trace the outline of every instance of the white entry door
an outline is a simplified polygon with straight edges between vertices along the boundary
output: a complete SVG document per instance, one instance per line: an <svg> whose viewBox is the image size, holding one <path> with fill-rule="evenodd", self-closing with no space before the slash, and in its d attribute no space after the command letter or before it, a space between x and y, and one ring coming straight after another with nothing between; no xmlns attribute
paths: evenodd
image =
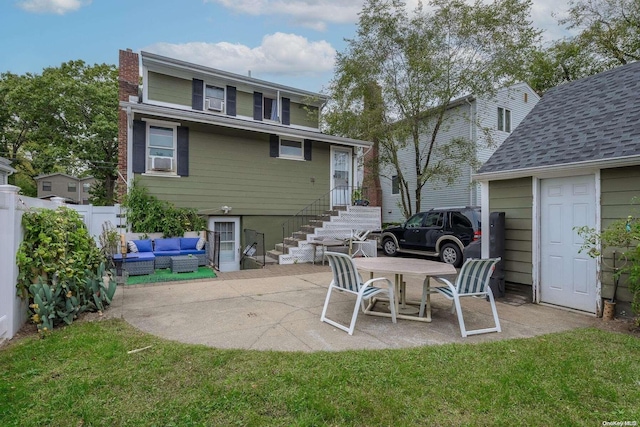
<svg viewBox="0 0 640 427"><path fill-rule="evenodd" d="M240 269L240 217L210 217L209 222L209 230L219 233L220 237L219 269L221 272L236 271Z"/></svg>
<svg viewBox="0 0 640 427"><path fill-rule="evenodd" d="M351 167L351 149L332 147L331 187L333 191L332 196L332 206L343 206L351 204L351 196L350 179L352 174Z"/></svg>
<svg viewBox="0 0 640 427"><path fill-rule="evenodd" d="M540 261L540 300L544 302L592 313L596 313L596 261L584 253L578 252L582 242L574 228L584 226L595 227L596 217L595 176L581 176L577 177L546 179L541 181L541 211L540 226L541 236Z"/></svg>

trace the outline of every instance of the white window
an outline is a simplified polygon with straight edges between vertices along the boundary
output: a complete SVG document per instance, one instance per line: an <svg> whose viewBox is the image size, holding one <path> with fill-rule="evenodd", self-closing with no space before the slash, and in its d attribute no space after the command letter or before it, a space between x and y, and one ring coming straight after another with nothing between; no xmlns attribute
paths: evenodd
<svg viewBox="0 0 640 427"><path fill-rule="evenodd" d="M502 107L498 107L498 119L497 126L498 130L506 132L511 132L511 111Z"/></svg>
<svg viewBox="0 0 640 427"><path fill-rule="evenodd" d="M397 174L391 177L392 190L392 194L399 194L399 182Z"/></svg>
<svg viewBox="0 0 640 427"><path fill-rule="evenodd" d="M147 170L155 172L175 172L176 168L176 159L177 131L175 126L169 126L150 123L147 123L148 128L147 133L147 149L148 153L147 162Z"/></svg>
<svg viewBox="0 0 640 427"><path fill-rule="evenodd" d="M224 110L224 104L225 92L224 88L216 86L210 85L206 85L205 90L205 103L204 107L206 111L223 112Z"/></svg>
<svg viewBox="0 0 640 427"><path fill-rule="evenodd" d="M90 183L83 183L83 191L84 193L88 193L90 191L91 185Z"/></svg>
<svg viewBox="0 0 640 427"><path fill-rule="evenodd" d="M281 139L280 140L279 158L280 157L295 159L304 159L303 146L303 142L301 141Z"/></svg>
<svg viewBox="0 0 640 427"><path fill-rule="evenodd" d="M76 183L74 182L68 182L68 192L73 192L75 193L77 189Z"/></svg>
<svg viewBox="0 0 640 427"><path fill-rule="evenodd" d="M272 97L264 96L263 99L263 117L265 120L278 121L278 105L276 97Z"/></svg>

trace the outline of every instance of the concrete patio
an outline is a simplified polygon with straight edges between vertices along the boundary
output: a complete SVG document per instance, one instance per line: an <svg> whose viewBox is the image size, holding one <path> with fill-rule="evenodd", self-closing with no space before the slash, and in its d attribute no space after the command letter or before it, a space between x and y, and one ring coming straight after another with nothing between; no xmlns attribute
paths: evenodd
<svg viewBox="0 0 640 427"><path fill-rule="evenodd" d="M328 266L300 264L221 274L213 280L119 287L112 305L105 314L111 317L120 317L141 330L167 339L219 348L288 351L334 351L360 349L388 349L450 343L474 343L528 337L595 325L602 321L593 316L530 303L521 295L509 295L496 300L502 328L502 333L492 333L461 338L456 315L450 312L451 303L439 295L432 295L433 321L429 323L401 320L394 324L387 318L359 314L353 337L319 320L329 283L332 276ZM492 320L490 305L485 300L468 298L462 303L467 328L490 327ZM352 295L334 293L328 315L342 322L348 322L355 299ZM408 298L420 299L421 281L417 278L406 277Z"/></svg>

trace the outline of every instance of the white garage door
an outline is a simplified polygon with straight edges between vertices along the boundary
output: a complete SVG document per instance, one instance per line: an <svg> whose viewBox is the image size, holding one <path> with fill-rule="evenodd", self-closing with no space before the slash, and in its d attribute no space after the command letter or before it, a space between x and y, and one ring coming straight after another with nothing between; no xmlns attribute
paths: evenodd
<svg viewBox="0 0 640 427"><path fill-rule="evenodd" d="M596 262L585 253L577 253L583 241L577 234L573 227L595 226L595 176L574 177L541 180L541 212L540 227L541 231L540 300L544 302L574 309L595 313L596 309Z"/></svg>

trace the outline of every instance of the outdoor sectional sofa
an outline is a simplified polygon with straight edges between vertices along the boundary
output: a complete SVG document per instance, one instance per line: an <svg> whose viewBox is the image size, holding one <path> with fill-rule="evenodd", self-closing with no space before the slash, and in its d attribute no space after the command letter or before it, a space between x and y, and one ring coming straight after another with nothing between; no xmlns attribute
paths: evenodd
<svg viewBox="0 0 640 427"><path fill-rule="evenodd" d="M129 275L137 275L152 274L155 269L170 268L171 256L192 255L198 259L198 266L204 266L207 264L208 252L208 243L197 237L184 237L182 238L161 238L153 240L149 239L139 240L132 240L127 243L128 252L123 256L121 253L114 256L115 262L120 262L124 261Z"/></svg>

